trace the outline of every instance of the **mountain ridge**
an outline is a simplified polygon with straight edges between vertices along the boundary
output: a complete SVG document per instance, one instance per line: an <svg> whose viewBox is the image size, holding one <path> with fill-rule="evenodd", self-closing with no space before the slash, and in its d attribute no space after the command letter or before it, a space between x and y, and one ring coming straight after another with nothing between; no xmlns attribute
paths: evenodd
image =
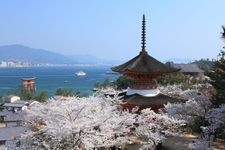
<svg viewBox="0 0 225 150"><path fill-rule="evenodd" d="M100 65L113 65L121 62L119 61L105 59L101 59L91 55L87 54L76 54L66 55L50 51L50 50L41 49L33 48L19 44L12 44L10 45L1 45L0 48L0 61L16 61L29 62L35 64L72 64L70 65L77 64L81 64Z"/></svg>
<svg viewBox="0 0 225 150"><path fill-rule="evenodd" d="M13 60L29 62L37 64L37 63L41 63L58 64L74 64L77 62L61 54L57 53L42 49L38 49L18 44L14 44L12 45L4 45L0 46L0 60L9 61L9 60Z"/></svg>
<svg viewBox="0 0 225 150"><path fill-rule="evenodd" d="M122 61L123 60L111 60L107 58L103 59L101 59L92 55L88 54L74 54L66 55L50 51L50 50L41 49L33 48L19 44L12 44L10 45L1 45L0 48L0 61L17 61L28 62L34 64L81 64L102 65L117 65L126 62L126 60ZM172 61L176 63L189 63L194 61L192 59L184 58L171 58L169 59L164 59L163 62Z"/></svg>

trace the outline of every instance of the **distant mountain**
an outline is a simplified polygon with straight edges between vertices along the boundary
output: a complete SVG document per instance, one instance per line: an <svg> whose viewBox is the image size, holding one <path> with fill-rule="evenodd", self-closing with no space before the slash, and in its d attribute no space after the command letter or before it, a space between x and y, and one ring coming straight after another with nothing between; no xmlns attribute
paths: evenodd
<svg viewBox="0 0 225 150"><path fill-rule="evenodd" d="M194 59L186 58L167 58L169 59L165 59L162 61L166 63L167 62L181 63L190 63L194 61Z"/></svg>
<svg viewBox="0 0 225 150"><path fill-rule="evenodd" d="M205 71L209 71L212 70L215 64L215 60L204 59L196 60L185 58L170 58L172 59L167 59L163 61L167 63L170 62L177 64L195 64L201 69Z"/></svg>
<svg viewBox="0 0 225 150"><path fill-rule="evenodd" d="M72 59L61 54L56 53L49 51L41 49L36 49L21 45L7 45L3 46L0 46L0 60L5 60L5 61L9 60L13 60L29 62L37 64L37 63L41 63L58 64L73 64L77 63L76 61Z"/></svg>
<svg viewBox="0 0 225 150"><path fill-rule="evenodd" d="M0 46L0 61L8 61L13 60L26 62L30 62L34 64L38 64L42 63L49 64L82 64L101 65L113 65L121 63L120 61L117 61L100 59L94 56L90 55L64 55L46 50L41 49L37 49L17 44L15 45L8 45Z"/></svg>
<svg viewBox="0 0 225 150"><path fill-rule="evenodd" d="M205 71L209 71L212 70L215 64L215 61L207 59L200 59L202 60L195 61L191 64L195 64L200 68Z"/></svg>
<svg viewBox="0 0 225 150"><path fill-rule="evenodd" d="M101 59L91 55L68 55L66 56L73 60L77 62L77 63L84 64L95 64L99 65L97 64L101 65L103 64L107 64L110 65L108 64L114 65L120 63L121 63L121 61L111 60L109 60Z"/></svg>

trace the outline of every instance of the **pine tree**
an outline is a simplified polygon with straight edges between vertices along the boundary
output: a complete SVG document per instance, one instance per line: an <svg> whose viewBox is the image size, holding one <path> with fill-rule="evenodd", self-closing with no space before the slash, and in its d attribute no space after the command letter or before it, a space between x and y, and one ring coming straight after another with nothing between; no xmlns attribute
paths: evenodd
<svg viewBox="0 0 225 150"><path fill-rule="evenodd" d="M225 51L221 50L220 54L218 55L218 59L215 63L215 65L213 71L209 73L209 77L211 78L211 83L215 89L215 93L213 94L212 101L216 106L220 106L219 105L224 103L225 105ZM222 27L223 29L222 38L225 39L225 28L223 25Z"/></svg>

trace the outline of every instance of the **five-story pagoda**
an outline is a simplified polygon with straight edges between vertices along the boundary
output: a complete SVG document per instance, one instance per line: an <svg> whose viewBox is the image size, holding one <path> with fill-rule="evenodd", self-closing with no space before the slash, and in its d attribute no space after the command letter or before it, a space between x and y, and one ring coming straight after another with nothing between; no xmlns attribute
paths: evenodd
<svg viewBox="0 0 225 150"><path fill-rule="evenodd" d="M168 66L162 63L154 58L148 54L145 48L146 48L146 32L145 15L143 15L142 26L142 47L141 52L137 56L125 63L118 66L112 68L112 71L121 73L125 76L132 78L134 82L133 83L127 90L126 94L124 98L125 104L124 102L123 107L130 109L137 106L142 109L150 107L154 110L157 111L158 109L163 107L163 105L169 102L171 103L176 102L180 102L181 100L170 97L161 93L160 92L155 81L155 79L161 76L167 75L167 74L179 71L179 69L176 69Z"/></svg>

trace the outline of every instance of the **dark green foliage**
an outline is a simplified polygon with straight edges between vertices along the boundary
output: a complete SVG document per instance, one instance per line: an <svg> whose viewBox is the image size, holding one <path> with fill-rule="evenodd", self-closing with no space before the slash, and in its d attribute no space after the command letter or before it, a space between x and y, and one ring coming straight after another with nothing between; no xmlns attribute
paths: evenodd
<svg viewBox="0 0 225 150"><path fill-rule="evenodd" d="M109 80L107 79L103 82L102 87L105 88L112 86L111 85Z"/></svg>
<svg viewBox="0 0 225 150"><path fill-rule="evenodd" d="M222 29L223 29L222 38L225 39L225 26L223 24Z"/></svg>
<svg viewBox="0 0 225 150"><path fill-rule="evenodd" d="M101 88L105 89L103 88L113 87L119 90L125 89L132 84L132 79L128 77L123 76L119 76L121 77L118 77L116 81L112 82L110 82L107 78L102 84L98 83L95 83L94 86L96 88L103 89Z"/></svg>
<svg viewBox="0 0 225 150"><path fill-rule="evenodd" d="M34 99L40 102L46 102L46 101L48 98L48 93L44 91L45 92L41 92L38 96L37 94Z"/></svg>
<svg viewBox="0 0 225 150"><path fill-rule="evenodd" d="M55 94L57 95L64 96L68 96L72 95L72 90L68 89L58 88L60 89L57 89Z"/></svg>
<svg viewBox="0 0 225 150"><path fill-rule="evenodd" d="M211 79L211 83L213 86L215 90L215 91L212 98L212 102L217 106L220 106L218 105L225 103L225 51L221 51L219 55L219 61L218 59L215 63L215 67L214 67L213 71L209 72L208 75Z"/></svg>
<svg viewBox="0 0 225 150"><path fill-rule="evenodd" d="M196 77L192 77L182 74L184 73L178 72L177 73L173 73L166 76L161 77L157 78L157 82L161 85L165 86L168 85L179 84L183 85L180 87L184 90L192 88L193 85L199 83L203 82L199 80L198 81Z"/></svg>
<svg viewBox="0 0 225 150"><path fill-rule="evenodd" d="M64 97L73 96L78 96L79 97L80 96L80 92L78 91L73 91L70 89L63 88L59 88L58 90L57 88L55 95L66 96Z"/></svg>
<svg viewBox="0 0 225 150"><path fill-rule="evenodd" d="M192 123L187 126L192 129L192 131L199 133L201 133L202 129L201 128L203 125L204 127L209 125L209 124L205 119L204 117L199 116L197 117L196 117Z"/></svg>
<svg viewBox="0 0 225 150"><path fill-rule="evenodd" d="M120 90L125 89L126 89L132 84L133 80L131 78L123 76L120 76L115 82L116 88Z"/></svg>
<svg viewBox="0 0 225 150"><path fill-rule="evenodd" d="M200 59L202 60L197 60L192 63L192 64L196 64L199 68L205 71L209 71L213 69L215 62L215 61L207 59Z"/></svg>
<svg viewBox="0 0 225 150"><path fill-rule="evenodd" d="M3 98L4 97L0 96L0 112L3 108L4 109L2 105L3 105ZM0 117L0 119L1 119L1 118Z"/></svg>
<svg viewBox="0 0 225 150"><path fill-rule="evenodd" d="M218 130L217 128L216 134L217 139L218 138L225 139L225 132L224 128L225 130L225 125L221 126Z"/></svg>
<svg viewBox="0 0 225 150"><path fill-rule="evenodd" d="M0 106L3 101L2 97L3 98L4 97L0 96Z"/></svg>
<svg viewBox="0 0 225 150"><path fill-rule="evenodd" d="M163 77L158 78L157 81L159 84L164 85L170 85L183 83L188 81L186 80L189 80L188 77L183 74L184 73L176 72L178 73L173 73Z"/></svg>
<svg viewBox="0 0 225 150"><path fill-rule="evenodd" d="M114 85L115 87L114 82L110 82L109 79L107 79L102 82L104 83L98 83L98 82L94 84L94 88L103 89L110 87L114 87Z"/></svg>
<svg viewBox="0 0 225 150"><path fill-rule="evenodd" d="M101 87L101 83L100 85L98 82L94 84L94 88L100 88Z"/></svg>
<svg viewBox="0 0 225 150"><path fill-rule="evenodd" d="M35 100L41 102L46 102L46 101L48 98L48 93L44 91L42 92L39 93L41 94L30 93L22 91L20 95L21 99L26 100Z"/></svg>
<svg viewBox="0 0 225 150"><path fill-rule="evenodd" d="M212 102L217 106L218 106L225 103L225 51L221 50L221 51L218 56L218 60L215 63L215 67L214 65L213 71L209 72L208 75L211 79L211 83L213 86L215 90L215 91L212 98ZM222 36L222 38L225 39L225 28L223 25L222 27L223 31Z"/></svg>
<svg viewBox="0 0 225 150"><path fill-rule="evenodd" d="M30 100L34 99L35 95L34 93L24 92L26 91L21 91L20 95L21 99L26 100Z"/></svg>
<svg viewBox="0 0 225 150"><path fill-rule="evenodd" d="M0 117L0 123L4 123L4 121L3 117Z"/></svg>

